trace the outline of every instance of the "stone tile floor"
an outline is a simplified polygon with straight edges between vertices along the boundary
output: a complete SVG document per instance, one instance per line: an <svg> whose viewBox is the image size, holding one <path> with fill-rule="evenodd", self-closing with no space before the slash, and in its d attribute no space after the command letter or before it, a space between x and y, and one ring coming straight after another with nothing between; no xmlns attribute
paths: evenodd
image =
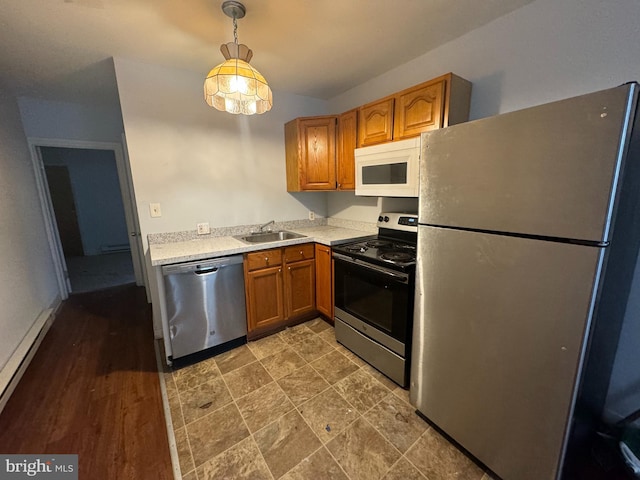
<svg viewBox="0 0 640 480"><path fill-rule="evenodd" d="M332 327L321 319L315 319L193 365L164 373L182 475L185 480L251 479L426 480L491 480L489 476L415 414L415 410L408 402L408 391L402 389L336 342Z"/></svg>

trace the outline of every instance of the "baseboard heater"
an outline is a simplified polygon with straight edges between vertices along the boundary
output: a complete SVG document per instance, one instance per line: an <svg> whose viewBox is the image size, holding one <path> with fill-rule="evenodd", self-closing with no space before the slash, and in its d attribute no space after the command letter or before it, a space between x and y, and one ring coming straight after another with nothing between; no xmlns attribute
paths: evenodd
<svg viewBox="0 0 640 480"><path fill-rule="evenodd" d="M0 413L1 413L23 375L50 327L61 304L61 300L58 296L51 307L43 310L4 366L0 371Z"/></svg>
<svg viewBox="0 0 640 480"><path fill-rule="evenodd" d="M130 251L130 245L127 243L123 244L121 244L105 245L101 246L101 253L119 253L121 252Z"/></svg>

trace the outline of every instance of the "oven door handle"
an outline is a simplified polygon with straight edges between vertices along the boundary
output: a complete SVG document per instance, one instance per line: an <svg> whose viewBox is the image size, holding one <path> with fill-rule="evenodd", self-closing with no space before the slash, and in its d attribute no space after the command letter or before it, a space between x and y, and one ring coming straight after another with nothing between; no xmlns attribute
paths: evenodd
<svg viewBox="0 0 640 480"><path fill-rule="evenodd" d="M334 259L336 259L362 267L362 268L372 270L394 278L402 283L409 283L409 275L402 273L393 271L379 266L364 262L358 260L335 252L333 254Z"/></svg>

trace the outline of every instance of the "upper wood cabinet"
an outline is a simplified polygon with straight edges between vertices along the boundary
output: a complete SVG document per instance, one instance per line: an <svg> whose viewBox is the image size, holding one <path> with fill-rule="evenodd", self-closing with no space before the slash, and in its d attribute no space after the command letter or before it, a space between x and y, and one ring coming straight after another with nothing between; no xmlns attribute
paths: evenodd
<svg viewBox="0 0 640 480"><path fill-rule="evenodd" d="M355 148L418 136L422 132L463 122L468 120L471 89L471 83L450 73L338 115L295 118L285 124L285 140L287 192L311 191L355 190Z"/></svg>
<svg viewBox="0 0 640 480"><path fill-rule="evenodd" d="M394 118L394 140L399 140L419 135L421 132L433 129L441 128L443 120L443 106L445 86L445 80L439 82L422 86L415 87L404 91L397 94L395 101Z"/></svg>
<svg viewBox="0 0 640 480"><path fill-rule="evenodd" d="M336 166L337 183L336 190L355 190L355 157L354 153L357 143L358 109L353 109L338 116L337 133L338 140Z"/></svg>
<svg viewBox="0 0 640 480"><path fill-rule="evenodd" d="M361 147L418 136L423 132L467 121L469 113L471 89L471 83L456 75L450 73L443 76L403 90L383 99L361 106L359 113L358 147Z"/></svg>
<svg viewBox="0 0 640 480"><path fill-rule="evenodd" d="M287 184L287 191L324 190L336 190L336 132L337 116L319 116L317 117L297 118L285 124L285 141Z"/></svg>
<svg viewBox="0 0 640 480"><path fill-rule="evenodd" d="M359 108L358 124L358 146L361 147L381 143L388 142L393 139L394 103L395 99L391 96L383 99L364 105Z"/></svg>
<svg viewBox="0 0 640 480"><path fill-rule="evenodd" d="M287 191L355 190L355 167L354 150L357 145L357 108L338 116L326 116L297 118L285 124L285 140L287 183Z"/></svg>

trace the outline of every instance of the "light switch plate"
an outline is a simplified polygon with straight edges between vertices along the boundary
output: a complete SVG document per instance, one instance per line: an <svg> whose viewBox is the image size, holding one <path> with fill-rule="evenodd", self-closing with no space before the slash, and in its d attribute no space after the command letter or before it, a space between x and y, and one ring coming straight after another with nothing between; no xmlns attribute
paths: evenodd
<svg viewBox="0 0 640 480"><path fill-rule="evenodd" d="M149 204L150 216L153 217L161 217L162 213L161 212L161 208L159 203L151 203Z"/></svg>

